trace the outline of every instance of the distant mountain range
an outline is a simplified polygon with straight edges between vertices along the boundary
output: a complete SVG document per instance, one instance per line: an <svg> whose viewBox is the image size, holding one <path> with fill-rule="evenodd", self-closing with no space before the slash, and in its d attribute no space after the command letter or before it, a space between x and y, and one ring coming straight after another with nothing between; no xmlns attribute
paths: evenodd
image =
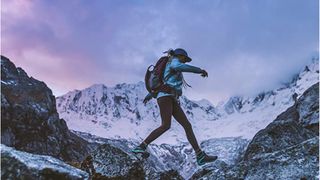
<svg viewBox="0 0 320 180"><path fill-rule="evenodd" d="M112 87L108 87L102 84L95 84L82 90L75 90L56 98L57 109L61 118L66 120L68 127L73 130L85 132L102 137L109 138L118 139L122 138L141 141L154 129L158 127L161 123L158 106L154 100L150 101L146 106L142 103L143 99L147 93L143 81L133 84L122 83ZM314 58L311 64L307 65L295 76L285 84L278 88L270 91L262 92L254 97L243 97L239 96L231 97L228 101L221 103L217 106L213 106L208 100L193 101L184 96L181 97L181 102L183 109L192 125L197 138L201 141L212 138L227 137L237 137L241 136L247 139L251 139L257 132L265 127L276 118L276 116L294 104L294 98L299 98L304 91L314 84L319 81L319 60ZM158 138L153 143L159 144L163 143L176 144L187 141L184 130L173 118L171 129Z"/></svg>

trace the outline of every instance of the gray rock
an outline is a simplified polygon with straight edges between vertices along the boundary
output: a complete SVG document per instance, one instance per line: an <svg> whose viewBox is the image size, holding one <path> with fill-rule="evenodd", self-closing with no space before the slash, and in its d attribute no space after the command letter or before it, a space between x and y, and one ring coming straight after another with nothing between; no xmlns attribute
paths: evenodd
<svg viewBox="0 0 320 180"><path fill-rule="evenodd" d="M89 179L88 175L87 173L65 163L59 160L49 156L39 155L18 151L14 149L1 144L1 179L37 179L42 180L51 179L68 180Z"/></svg>
<svg viewBox="0 0 320 180"><path fill-rule="evenodd" d="M270 153L266 153L258 154L248 161L244 161L240 163L232 169L226 173L225 177L228 179L244 179L248 180L263 179L313 179L318 179L317 177L319 172L318 159L319 159L318 148L319 148L318 137L314 137L294 146Z"/></svg>
<svg viewBox="0 0 320 180"><path fill-rule="evenodd" d="M213 163L209 163L202 166L198 171L194 173L190 179L191 180L197 180L199 179L204 180L219 179L224 180L226 171L231 167L223 161L219 160L217 160Z"/></svg>
<svg viewBox="0 0 320 180"><path fill-rule="evenodd" d="M319 120L318 122L319 114L319 83L315 85L314 84L313 88L308 89L301 97L298 102L296 108L299 114L299 123L304 127L311 130L319 136Z"/></svg>

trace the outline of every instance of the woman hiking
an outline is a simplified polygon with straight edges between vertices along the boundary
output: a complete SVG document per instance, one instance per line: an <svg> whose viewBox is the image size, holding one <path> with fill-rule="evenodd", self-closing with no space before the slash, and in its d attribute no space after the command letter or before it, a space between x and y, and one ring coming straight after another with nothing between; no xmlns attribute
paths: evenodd
<svg viewBox="0 0 320 180"><path fill-rule="evenodd" d="M182 94L182 86L189 86L185 81L183 77L182 72L190 72L199 74L203 77L207 77L208 73L204 70L197 67L185 64L187 62L191 62L192 59L190 58L185 50L180 48L178 48L169 52L169 59L165 67L163 74L164 83L171 87L172 91L168 92L164 92L160 91L156 96L158 105L160 110L160 115L162 120L162 124L157 128L151 132L149 136L138 146L132 150L133 153L138 154L140 153L144 155L149 153L146 150L148 145L169 129L170 129L172 116L182 125L185 131L188 140L195 152L198 165L202 165L208 162L211 162L217 159L217 156L210 156L200 149L192 128L192 127L180 105L179 98ZM145 104L152 98L152 94L150 92L145 98L143 102Z"/></svg>

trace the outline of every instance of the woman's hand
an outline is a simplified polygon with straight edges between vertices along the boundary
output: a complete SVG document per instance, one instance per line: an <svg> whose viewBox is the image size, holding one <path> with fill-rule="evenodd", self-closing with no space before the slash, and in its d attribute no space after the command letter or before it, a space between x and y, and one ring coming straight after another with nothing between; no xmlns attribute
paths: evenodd
<svg viewBox="0 0 320 180"><path fill-rule="evenodd" d="M146 106L146 104L150 99L152 99L152 96L149 94L144 98L143 102Z"/></svg>
<svg viewBox="0 0 320 180"><path fill-rule="evenodd" d="M201 76L204 77L208 77L208 73L203 69L202 68Z"/></svg>

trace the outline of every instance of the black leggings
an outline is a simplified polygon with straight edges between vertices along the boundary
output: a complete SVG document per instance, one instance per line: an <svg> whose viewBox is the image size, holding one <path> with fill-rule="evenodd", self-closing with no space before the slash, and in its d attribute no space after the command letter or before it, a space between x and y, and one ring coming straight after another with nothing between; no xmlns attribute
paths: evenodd
<svg viewBox="0 0 320 180"><path fill-rule="evenodd" d="M157 99L157 102L160 109L160 116L161 114L162 124L157 129L153 130L150 134L144 141L145 143L149 144L161 135L170 128L171 124L171 119L172 115L178 122L178 123L182 125L186 133L187 138L189 142L192 146L193 148L196 152L200 149L191 125L181 107L177 101L171 96L164 96Z"/></svg>

